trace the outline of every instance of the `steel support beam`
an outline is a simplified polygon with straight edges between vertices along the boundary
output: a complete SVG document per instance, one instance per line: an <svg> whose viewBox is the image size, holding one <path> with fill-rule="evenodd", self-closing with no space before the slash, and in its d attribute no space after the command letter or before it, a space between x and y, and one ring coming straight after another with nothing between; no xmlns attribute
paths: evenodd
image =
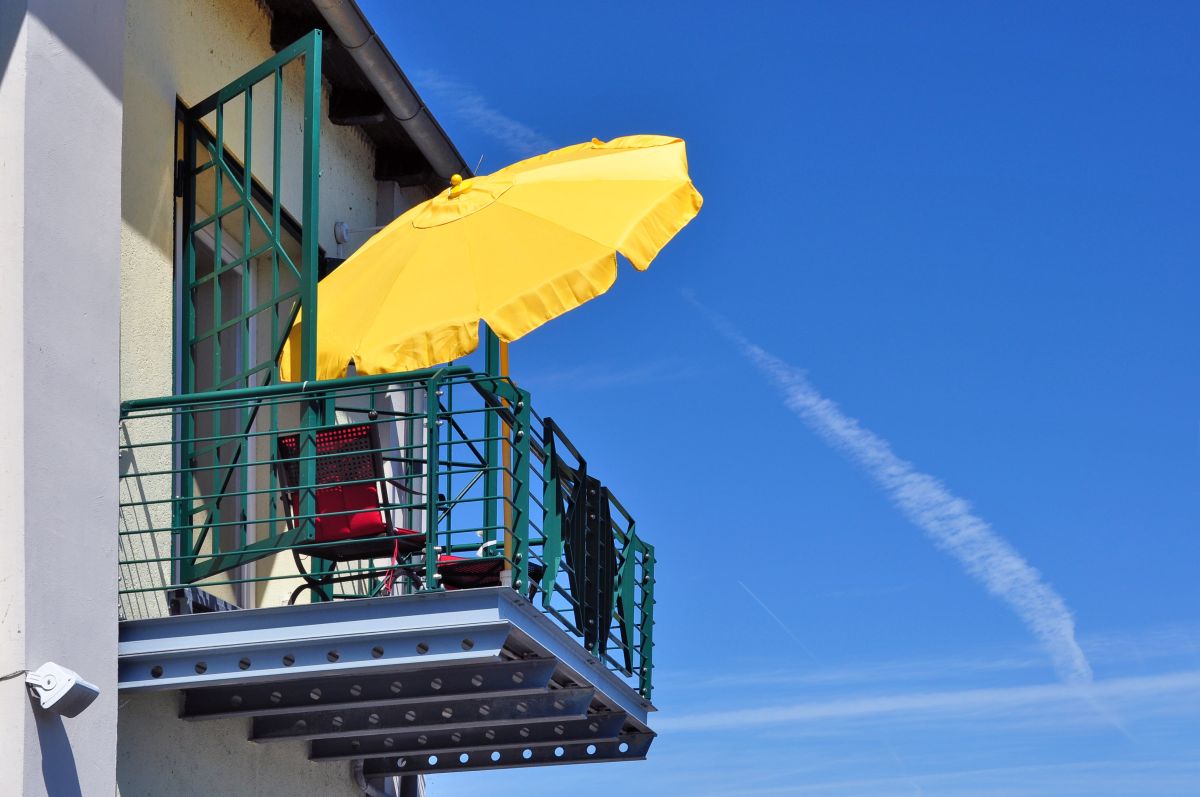
<svg viewBox="0 0 1200 797"><path fill-rule="evenodd" d="M561 690L533 695L450 699L432 703L427 701L368 709L324 710L301 715L266 716L254 719L250 738L254 741L305 740L321 738L389 733L398 730L452 728L484 728L552 718L585 717L594 694L591 688Z"/></svg>
<svg viewBox="0 0 1200 797"><path fill-rule="evenodd" d="M405 774L479 770L551 765L640 760L644 759L654 737L654 733L630 733L609 741L497 747L485 752L461 752L456 755L438 755L404 756L370 759L364 763L364 774L368 777L381 777Z"/></svg>
<svg viewBox="0 0 1200 797"><path fill-rule="evenodd" d="M494 698L506 695L537 694L546 690L557 664L553 659L448 666L411 670L294 680L277 683L244 684L186 690L183 717L187 719L204 719L240 716L269 716L312 712L318 709L369 708L442 701L458 698Z"/></svg>
<svg viewBox="0 0 1200 797"><path fill-rule="evenodd" d="M627 716L622 713L592 715L581 719L552 719L495 727L399 733L359 738L331 738L312 740L310 758L314 760L337 760L420 755L489 751L498 746L509 746L614 739L620 734Z"/></svg>
<svg viewBox="0 0 1200 797"><path fill-rule="evenodd" d="M613 710L623 711L644 731L649 731L648 712L655 710L652 704L641 696L618 676L606 667L603 662L586 651L575 638L567 635L552 621L540 612L527 600L513 590L498 588L503 594L498 602L500 616L513 624L515 637L521 638L541 654L558 659L561 665L578 683L590 683L596 688L598 697Z"/></svg>

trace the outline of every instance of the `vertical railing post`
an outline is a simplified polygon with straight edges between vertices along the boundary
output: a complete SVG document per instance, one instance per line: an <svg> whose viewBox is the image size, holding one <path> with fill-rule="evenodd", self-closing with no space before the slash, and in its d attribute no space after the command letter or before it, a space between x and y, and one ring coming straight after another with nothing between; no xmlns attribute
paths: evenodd
<svg viewBox="0 0 1200 797"><path fill-rule="evenodd" d="M544 513L542 524L542 532L544 540L542 554L544 569L541 591L543 608L550 608L563 550L560 486L553 420L547 417L543 422L543 448L544 452L543 473L543 493L542 502Z"/></svg>
<svg viewBox="0 0 1200 797"><path fill-rule="evenodd" d="M425 388L426 396L425 424L426 428L426 454L424 487L425 491L425 532L426 536L423 591L434 591L442 589L437 577L438 551L437 547L438 519L438 476L440 469L440 437L439 398L438 393L441 383L440 372L427 379Z"/></svg>
<svg viewBox="0 0 1200 797"><path fill-rule="evenodd" d="M248 85L243 96L243 170L239 192L241 201L243 277L241 281L241 311L244 315L253 303L250 255L252 250L251 239L251 225L253 186L253 85ZM248 403L241 407L239 422L244 434L239 440L225 480L230 480L238 459L244 456L246 465L237 476L235 487L239 492L236 512L242 523L238 526L238 548L243 549L249 544L249 535L252 498L244 492L249 489L252 470L249 464L255 457L251 434L257 413L257 406ZM250 345L242 345L240 350L238 374L247 374L251 365ZM248 342L252 339L253 320L247 314L239 326L242 340ZM237 586L239 606L253 605L245 597L252 589L249 582ZM244 375L245 386L249 386L253 379ZM239 572L238 576L247 577L248 572Z"/></svg>
<svg viewBox="0 0 1200 797"><path fill-rule="evenodd" d="M305 382L317 380L317 311L319 196L319 131L321 115L321 70L322 32L314 29L307 37L304 56L305 69L302 174L302 211L300 285L301 320L300 325L300 379ZM308 542L316 540L316 502L317 470L316 428L322 424L322 405L318 396L303 399L301 423L302 430L299 436L299 511L302 517L302 539ZM313 558L314 569L326 566ZM320 600L318 592L313 590L313 600Z"/></svg>
<svg viewBox="0 0 1200 797"><path fill-rule="evenodd" d="M196 272L195 214L196 133L189 117L185 117L183 136L183 162L178 172L183 179L182 202L183 257L181 281L180 319L175 346L181 357L179 365L180 390L185 394L195 391L195 353L191 343L195 336L194 303L194 286ZM181 583L187 583L192 577L193 553L192 495L193 487L190 472L183 470L191 464L195 425L192 411L189 407L174 415L174 438L179 444L173 447L172 456L175 474L172 527L174 531L172 543L176 557L174 577Z"/></svg>
<svg viewBox="0 0 1200 797"><path fill-rule="evenodd" d="M641 590L642 602L638 636L639 670L639 691L644 699L651 700L652 692L654 604L654 589L655 585L654 572L655 559L653 546L639 541L642 552L642 579Z"/></svg>
<svg viewBox="0 0 1200 797"><path fill-rule="evenodd" d="M636 603L635 583L637 576L637 558L641 550L639 541L636 536L636 524L630 521L625 531L625 542L620 553L620 563L617 569L610 608L610 613L618 620L623 649L623 659L626 674L632 675L634 667L634 655L637 644L637 629L635 625Z"/></svg>
<svg viewBox="0 0 1200 797"><path fill-rule="evenodd" d="M301 356L300 378L305 381L317 379L317 311L319 196L320 163L319 158L319 133L321 114L321 71L322 33L318 28L308 35L305 47L305 81L303 147L303 196L301 240L301 298L302 315L300 324Z"/></svg>
<svg viewBox="0 0 1200 797"><path fill-rule="evenodd" d="M318 454L316 439L318 429L327 423L326 410L331 402L324 393L315 393L309 396L302 393L302 428L299 433L298 463L299 467L299 511L302 518L300 539L301 543L316 542L317 503L316 495L319 484L318 473ZM310 576L329 576L335 564L312 555L309 566ZM315 588L309 592L311 602L324 602L330 598Z"/></svg>
<svg viewBox="0 0 1200 797"><path fill-rule="evenodd" d="M500 471L499 416L499 399L495 395L495 381L489 381L487 388L497 402L496 406L488 408L485 414L485 458L486 462L483 483L483 523L485 527L482 536L484 545L496 539L498 520L500 516L498 509ZM485 324L485 371L493 380L500 376L500 340Z"/></svg>
<svg viewBox="0 0 1200 797"><path fill-rule="evenodd" d="M223 102L218 102L215 114L214 167L214 223L212 227L213 241L211 263L212 290L211 295L210 322L212 355L210 378L214 386L220 384L222 372L222 337L217 330L223 318L223 300L221 274L224 226L221 222L224 206L224 187L225 171L221 164L225 150L225 111ZM222 460L222 411L216 410L209 414L211 426L210 430L212 441L207 448L211 451L211 467L204 472L215 484L219 477ZM211 530L209 547L212 555L218 556L222 549L222 536L223 532L221 506L214 501L206 519L206 531ZM211 486L204 492L213 493Z"/></svg>
<svg viewBox="0 0 1200 797"><path fill-rule="evenodd" d="M513 407L514 413L512 470L514 486L512 493L513 517L511 532L513 540L512 559L515 567L514 586L520 594L529 594L529 539L531 428L532 415L530 393L517 388L517 399Z"/></svg>

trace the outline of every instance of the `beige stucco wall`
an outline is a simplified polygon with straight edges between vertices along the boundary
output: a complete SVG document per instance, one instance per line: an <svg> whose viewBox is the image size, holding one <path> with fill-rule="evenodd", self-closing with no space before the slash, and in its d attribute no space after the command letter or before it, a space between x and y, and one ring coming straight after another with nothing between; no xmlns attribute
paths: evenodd
<svg viewBox="0 0 1200 797"><path fill-rule="evenodd" d="M123 399L171 394L172 388L173 263L175 240L174 222L175 98L194 104L274 54L269 45L269 20L265 10L250 0L130 0L127 4L122 200L123 231L121 389ZM376 223L376 183L373 178L373 148L358 128L334 126L322 118L319 242L329 254L334 254L333 222L346 220L353 227L370 227ZM299 146L302 126L299 76L294 70L288 73L285 98L284 152L294 157L281 173L283 204L298 217L300 208ZM255 176L266 185L272 184L268 159L256 160ZM238 155L241 149L239 141L229 139L226 144ZM269 123L264 113L258 123Z"/></svg>
<svg viewBox="0 0 1200 797"><path fill-rule="evenodd" d="M99 688L99 697L79 716L68 718L36 707L21 677L7 676L0 684L0 793L6 797L111 797L114 791L117 627L112 611L116 540L109 525L117 504L112 441L118 414L117 380L120 242L118 233L122 113L120 40L125 0L0 0L0 333L0 353L6 366L0 399L6 421L0 435L0 497L6 516L0 535L0 673L19 675L52 660L70 666ZM62 398L70 394L82 398L66 410Z"/></svg>
<svg viewBox="0 0 1200 797"><path fill-rule="evenodd" d="M174 394L174 265L176 245L174 179L176 152L176 97L190 106L273 55L269 42L270 21L265 9L251 0L128 0L126 19L122 195L121 366L121 399ZM330 256L338 251L332 234L335 221L346 221L355 229L379 224L377 198L387 194L385 216L390 217L394 192L380 192L373 176L374 152L371 144L358 128L334 126L322 118L318 242ZM283 143L284 163L280 176L283 205L297 218L301 209L302 70L295 64L285 71ZM170 534L144 531L170 526L168 502L148 507L125 507L121 513L121 558L145 560L169 556ZM132 449L122 460L122 502L169 498L169 480L163 476L139 478L139 473L170 468L170 447ZM255 93L254 174L263 185L272 185L269 151L272 96L264 90ZM149 591L125 596L121 603L124 617L159 616L167 611L162 591ZM121 436L125 443L171 440L169 417L123 425ZM162 583L169 569L165 561L121 568L123 587L150 587ZM284 582L257 589L259 606L284 603L295 584ZM242 151L240 112L230 109L226 124L226 146L240 159ZM256 576L283 575L295 572L289 555L258 562ZM232 588L216 586L209 590L223 599L234 600ZM322 99L328 112L328 89Z"/></svg>
<svg viewBox="0 0 1200 797"><path fill-rule="evenodd" d="M194 722L178 718L180 695L157 692L123 696L119 712L118 731L119 742L117 768L118 797L214 797L218 795L240 795L260 797L363 797L354 784L348 762L313 763L306 758L307 743L256 743L248 741L249 719L231 719Z"/></svg>
<svg viewBox="0 0 1200 797"><path fill-rule="evenodd" d="M192 105L271 56L268 13L253 0L128 0L126 17L122 188L120 389L122 400L174 394L174 330L176 97ZM177 692L121 696L118 738L118 780L120 797L236 794L339 797L360 794L351 781L347 764L311 764L303 744L255 744L247 741L246 721L182 722L178 717ZM378 224L373 147L358 129L334 126L322 119L319 242L329 255L335 254L334 221L361 228ZM285 71L284 165L281 175L283 205L297 218L301 209L299 148L302 132L302 70ZM168 558L172 547L169 532L137 533L170 525L169 502L146 507L124 507L120 522L122 558ZM121 459L123 503L170 498L170 478L142 476L148 471L170 469L171 447L131 448ZM156 587L167 582L170 570L166 561L121 568L121 586L149 588L121 600L122 616L130 619L166 614L165 593ZM119 432L123 444L171 441L171 419L164 417L123 424ZM255 144L269 139L269 96L256 94ZM259 562L257 575L292 573L290 556ZM285 601L291 585L258 592L261 606ZM254 174L263 185L272 185L269 159L256 156ZM235 155L241 157L240 131L225 142ZM209 590L226 600L235 597L229 587ZM241 125L232 117L231 131Z"/></svg>

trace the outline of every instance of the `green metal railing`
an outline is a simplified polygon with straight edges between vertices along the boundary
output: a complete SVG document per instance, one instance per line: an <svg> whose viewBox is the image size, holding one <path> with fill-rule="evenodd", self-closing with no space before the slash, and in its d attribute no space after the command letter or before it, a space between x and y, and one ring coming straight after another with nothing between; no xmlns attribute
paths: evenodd
<svg viewBox="0 0 1200 797"><path fill-rule="evenodd" d="M641 538L631 515L589 471L587 463L556 423L535 413L528 393L507 380L456 366L403 374L279 384L125 402L122 408L121 459L120 590L125 617L169 614L171 595L195 587L238 606L270 606L301 599L342 600L444 589L438 557L453 556L493 563L504 579L649 700L651 693L655 550ZM379 511L392 528L416 532L420 550L366 555L359 559L332 561L316 556L325 549L314 533L320 519L359 513L359 509L332 511L318 500L321 490L375 486ZM316 443L289 454L280 441L313 439L337 429L371 429L372 447L354 453L376 456L379 472L329 475L339 454L324 453ZM215 427L210 418L219 414L259 419L246 425ZM211 447L239 453L216 459L185 454ZM299 489L313 484L311 503L299 500ZM285 474L287 467L300 474L300 486Z"/></svg>
<svg viewBox="0 0 1200 797"><path fill-rule="evenodd" d="M485 331L486 372L447 367L403 374L316 381L321 31L314 31L183 113L179 176L183 199L178 350L181 395L125 402L121 410L120 595L123 618L162 616L179 610L196 594L231 608L397 595L447 588L443 556L501 570L501 582L520 592L649 700L651 693L655 550L640 537L635 522L554 422L535 413L528 393L497 373L499 339ZM331 552L319 529L360 511L331 509L319 500L332 488L357 489L374 485L380 514L391 529L408 531L406 549ZM350 429L369 430L370 446L354 453L372 458L377 472L329 476L342 454L321 453L320 439ZM294 334L294 383L280 383L278 363L285 335ZM287 186L300 211L297 221L288 216L282 197ZM284 102L287 93L303 102L301 113L287 118ZM300 141L285 141L298 124Z"/></svg>

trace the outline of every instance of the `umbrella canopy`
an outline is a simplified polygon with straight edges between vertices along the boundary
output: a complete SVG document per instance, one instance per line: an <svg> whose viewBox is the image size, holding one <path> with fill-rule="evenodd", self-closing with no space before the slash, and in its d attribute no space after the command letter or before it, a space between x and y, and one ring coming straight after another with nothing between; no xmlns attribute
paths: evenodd
<svg viewBox="0 0 1200 797"><path fill-rule="evenodd" d="M452 187L396 218L318 285L317 379L343 377L352 361L358 374L397 373L436 365L468 354L477 348L479 322L484 320L502 341L513 341L551 319L605 292L616 280L617 252L639 269L644 271L663 246L698 213L703 201L688 176L684 141L669 136L638 135L575 145L522 161L486 176L452 179ZM299 324L297 320L280 361L282 379L299 379Z"/></svg>

